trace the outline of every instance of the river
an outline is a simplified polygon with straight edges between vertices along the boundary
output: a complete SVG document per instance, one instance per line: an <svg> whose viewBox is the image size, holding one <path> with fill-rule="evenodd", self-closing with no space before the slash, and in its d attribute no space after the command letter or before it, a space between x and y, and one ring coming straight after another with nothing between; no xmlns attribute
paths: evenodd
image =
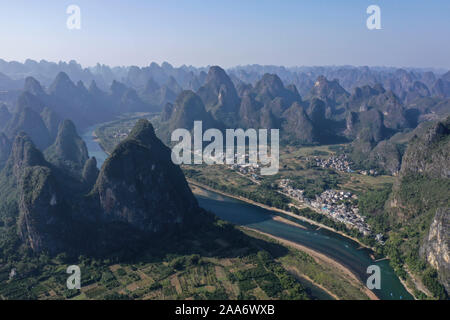
<svg viewBox="0 0 450 320"><path fill-rule="evenodd" d="M271 214L276 216L277 212L269 210L204 189L201 195L196 195L200 205L204 208L215 213L221 219L240 225L246 226L299 244L319 252L341 263L357 275L364 283L370 275L366 273L367 267L371 265L379 265L381 272L381 289L374 289L373 292L381 299L391 300L396 299L412 299L413 297L409 294L393 271L387 260L374 262L370 256L370 251L361 247L355 241L323 228L317 231L317 226L298 220L297 223L303 225L305 229L271 219ZM90 156L96 156L99 168L108 156L94 139L93 132L99 125L86 129L82 136L87 146Z"/></svg>

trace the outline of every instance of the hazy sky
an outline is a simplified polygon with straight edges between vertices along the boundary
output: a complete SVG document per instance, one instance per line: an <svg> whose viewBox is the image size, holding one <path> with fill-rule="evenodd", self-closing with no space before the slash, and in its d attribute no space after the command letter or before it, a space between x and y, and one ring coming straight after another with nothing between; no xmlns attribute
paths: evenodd
<svg viewBox="0 0 450 320"><path fill-rule="evenodd" d="M70 0L0 0L0 58L7 60L44 59L51 61L67 61L74 59L86 66L93 65L98 62L113 65L147 65L153 61L160 63L166 61L177 66L183 64L201 66L217 64L226 67L256 63L291 66L298 65L380 65L406 67L437 67L450 68L450 0L347 0L184 0ZM382 30L368 30L366 26L366 8L372 4L380 5ZM67 15L66 10L73 3L81 8L81 30L69 30L66 26Z"/></svg>

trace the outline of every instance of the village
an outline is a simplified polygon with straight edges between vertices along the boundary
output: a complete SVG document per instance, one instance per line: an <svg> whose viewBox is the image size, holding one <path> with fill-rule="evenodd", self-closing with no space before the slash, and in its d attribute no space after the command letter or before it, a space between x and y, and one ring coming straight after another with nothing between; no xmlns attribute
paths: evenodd
<svg viewBox="0 0 450 320"><path fill-rule="evenodd" d="M303 196L304 190L296 189L291 186L291 180L287 179L283 179L278 183L282 193L293 199L303 203L316 211L329 217L333 220L344 223L348 226L356 229L365 236L370 236L372 233L370 226L365 221L365 217L360 215L358 207L355 203L357 196L348 191L327 190L319 195L313 200L307 198ZM382 234L378 234L374 237L380 244L384 243Z"/></svg>
<svg viewBox="0 0 450 320"><path fill-rule="evenodd" d="M261 180L262 179L260 175L258 175L260 166L257 164L250 164L246 163L248 164L237 164L229 165L229 168L234 171L241 175L242 175L248 178L253 182L257 184L259 184Z"/></svg>
<svg viewBox="0 0 450 320"><path fill-rule="evenodd" d="M119 127L117 130L112 133L112 137L118 141L121 141L128 137L129 133L131 132L131 128Z"/></svg>
<svg viewBox="0 0 450 320"><path fill-rule="evenodd" d="M365 221L365 217L360 215L358 206L356 205L357 196L348 191L326 190L313 200L304 196L304 190L292 188L291 179L281 179L278 185L281 193L306 205L317 212L325 215L335 221L343 223L352 228L356 228L359 232L365 236L371 236L372 232L370 227ZM258 165L244 164L234 164L229 166L230 169L258 184L260 183L261 177L257 174L258 170ZM330 161L341 168L350 164L341 157L341 163L335 159ZM378 243L384 244L382 233L374 236Z"/></svg>
<svg viewBox="0 0 450 320"><path fill-rule="evenodd" d="M356 170L352 168L353 162L349 159L348 159L346 154L342 154L338 155L333 155L326 159L321 158L317 156L310 158L306 158L307 161L312 161L316 167L328 168L333 169L339 172L343 172L352 173L356 172L363 175L377 176L379 174L376 169L360 170Z"/></svg>
<svg viewBox="0 0 450 320"><path fill-rule="evenodd" d="M352 163L351 160L349 160L345 154L342 154L338 156L334 155L326 159L321 158L316 156L312 158L308 158L307 160L313 162L318 167L335 169L336 171L343 172L354 172L351 167Z"/></svg>

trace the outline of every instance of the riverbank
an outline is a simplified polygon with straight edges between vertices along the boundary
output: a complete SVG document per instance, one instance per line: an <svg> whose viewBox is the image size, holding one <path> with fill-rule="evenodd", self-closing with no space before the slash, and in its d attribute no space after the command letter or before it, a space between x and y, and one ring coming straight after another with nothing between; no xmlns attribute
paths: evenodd
<svg viewBox="0 0 450 320"><path fill-rule="evenodd" d="M300 282L302 278L311 283L315 286L322 290L332 297L336 300L341 300L338 296L323 286L312 280L311 278L304 274L298 275L296 274L296 270L292 270L288 269L288 271L293 272L291 273L295 276Z"/></svg>
<svg viewBox="0 0 450 320"><path fill-rule="evenodd" d="M403 280L400 276L399 279L402 284L408 292L414 299L414 300L418 300L414 293L414 290L410 288L405 280Z"/></svg>
<svg viewBox="0 0 450 320"><path fill-rule="evenodd" d="M406 265L403 268L406 272L410 278L411 281L414 286L414 288L409 287L407 281L403 280L400 276L399 278L402 283L408 292L413 296L415 300L419 300L418 299L414 294L414 289L416 290L420 291L429 297L433 296L430 292L423 284L421 280L417 279L417 277L410 271Z"/></svg>
<svg viewBox="0 0 450 320"><path fill-rule="evenodd" d="M380 300L372 291L367 288L363 282L359 279L357 275L348 268L335 260L315 250L291 241L245 226L241 226L239 227L245 230L250 230L275 240L284 245L306 253L313 257L317 263L324 263L338 270L354 283L354 285L360 287L363 293L372 300ZM267 206L242 197L230 195L224 192L222 192L188 179L188 181L194 188L194 193L196 188L201 188L232 198L269 210L275 211L286 214L286 211L280 209ZM337 296L324 287L308 278L307 280L312 282L316 286L323 290L330 295L338 299ZM286 223L286 222L292 225L299 226L298 224L282 217L278 217L277 220ZM319 227L327 227L322 225ZM317 223L314 225L321 225ZM288 215L292 216L293 214Z"/></svg>
<svg viewBox="0 0 450 320"><path fill-rule="evenodd" d="M92 131L92 135L93 139L92 140L97 143L102 150L106 154L109 156L110 154L103 146L101 142L101 140L97 135L95 131L96 130Z"/></svg>
<svg viewBox="0 0 450 320"><path fill-rule="evenodd" d="M338 234L358 243L361 246L357 249L362 249L364 248L372 250L372 253L369 253L369 257L374 263L377 262L390 259L386 257L377 260L373 253L373 248L367 246L362 243L356 239L343 233L321 224L311 220L294 214L278 208L268 206L243 197L230 194L210 187L198 182L187 179L191 187L195 190L200 190L213 192L220 195L231 198L259 207L263 209L277 212L299 220L307 222L313 225L318 226L318 229L324 228L334 233ZM417 299L414 294L413 290L407 285L406 281L398 277L399 281L406 291L410 294L412 299ZM288 219L279 216L279 221L285 223L293 225L297 227L299 226L305 229L303 225L296 224L296 223ZM347 268L341 265L343 267L347 269L356 279L360 279L351 271ZM328 259L335 262L335 263L340 264L339 262L328 256L327 257ZM270 217L274 220L277 220L276 214ZM376 295L373 292L369 290L374 296Z"/></svg>
<svg viewBox="0 0 450 320"><path fill-rule="evenodd" d="M349 269L338 262L323 254L314 250L299 244L264 232L251 228L244 226L239 227L245 230L250 230L257 233L265 236L275 240L284 245L306 253L310 255L318 264L324 263L329 265L340 271L340 272L348 277L353 282L355 286L360 286L363 293L372 300L380 300L372 291L368 289L362 281ZM316 286L323 290L332 296L339 299L338 296L322 286L311 279L307 278L310 281Z"/></svg>
<svg viewBox="0 0 450 320"><path fill-rule="evenodd" d="M243 197L231 194L215 189L193 180L187 178L188 183L195 186L232 198L260 207L264 209L273 211L281 213L293 218L303 221L321 228L323 228L340 235L358 243L362 248L371 249L369 250L374 251L374 248L368 246L360 241L356 238L350 236L342 232L325 225L317 222L308 218L297 215L291 212L274 207L268 206L254 201ZM292 224L292 221L285 219L291 222Z"/></svg>
<svg viewBox="0 0 450 320"><path fill-rule="evenodd" d="M296 227L301 228L306 230L307 228L304 226L300 224L285 218L278 215L270 215L271 219L277 221L287 224L292 225ZM188 181L193 192L193 193L197 194L202 195L202 189L218 193L220 192L213 190L215 189L208 189L204 186L198 185L193 182L189 182L189 179ZM220 193L220 194L228 197L232 197L231 196L226 194L227 193ZM240 199L236 197L233 198L243 201L245 201ZM257 204L255 203L247 202L255 205Z"/></svg>

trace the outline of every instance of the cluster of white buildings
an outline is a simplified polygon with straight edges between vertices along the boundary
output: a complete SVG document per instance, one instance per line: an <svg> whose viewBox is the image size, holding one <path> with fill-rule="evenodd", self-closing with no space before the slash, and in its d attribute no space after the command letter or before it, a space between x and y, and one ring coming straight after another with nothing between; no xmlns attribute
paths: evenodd
<svg viewBox="0 0 450 320"><path fill-rule="evenodd" d="M128 137L129 133L131 132L131 128L126 129L124 128L120 128L112 134L113 136L113 138L117 139L122 140Z"/></svg>
<svg viewBox="0 0 450 320"><path fill-rule="evenodd" d="M336 156L334 155L326 159L323 159L319 157L314 157L313 159L315 162L316 166L324 168L331 168L337 170L335 171L344 172L354 172L351 168L352 164L353 164L351 160L349 160L345 154L343 154Z"/></svg>
<svg viewBox="0 0 450 320"><path fill-rule="evenodd" d="M250 164L246 163L248 164L234 164L230 166L230 170L231 169L243 175L247 176L253 180L256 181L260 181L261 177L258 175L260 166L257 164Z"/></svg>
<svg viewBox="0 0 450 320"><path fill-rule="evenodd" d="M352 195L350 192L331 190L327 190L317 196L315 200L310 201L310 205L335 220L356 228L364 235L367 236L371 234L370 226L365 222L365 218L359 214L359 210L352 200L357 199L356 195Z"/></svg>
<svg viewBox="0 0 450 320"><path fill-rule="evenodd" d="M327 168L331 168L337 171L341 172L345 172L352 173L356 170L352 169L353 163L344 153L339 155L334 155L326 159L321 158L316 156L317 157L311 158L317 167ZM367 170L360 170L356 172L363 175L372 176L376 176L379 174L377 170L373 169ZM306 160L311 160L310 158Z"/></svg>
<svg viewBox="0 0 450 320"><path fill-rule="evenodd" d="M294 199L304 203L315 210L315 211L325 215L336 221L344 223L351 227L357 228L363 235L368 236L372 234L370 226L365 221L365 217L360 215L358 206L355 203L357 196L348 191L326 190L321 194L316 196L315 200L311 200L303 196L304 190L296 189L291 186L291 181L288 179L283 179L279 181L279 187L283 193ZM374 237L379 243L383 244L383 234L378 234Z"/></svg>

